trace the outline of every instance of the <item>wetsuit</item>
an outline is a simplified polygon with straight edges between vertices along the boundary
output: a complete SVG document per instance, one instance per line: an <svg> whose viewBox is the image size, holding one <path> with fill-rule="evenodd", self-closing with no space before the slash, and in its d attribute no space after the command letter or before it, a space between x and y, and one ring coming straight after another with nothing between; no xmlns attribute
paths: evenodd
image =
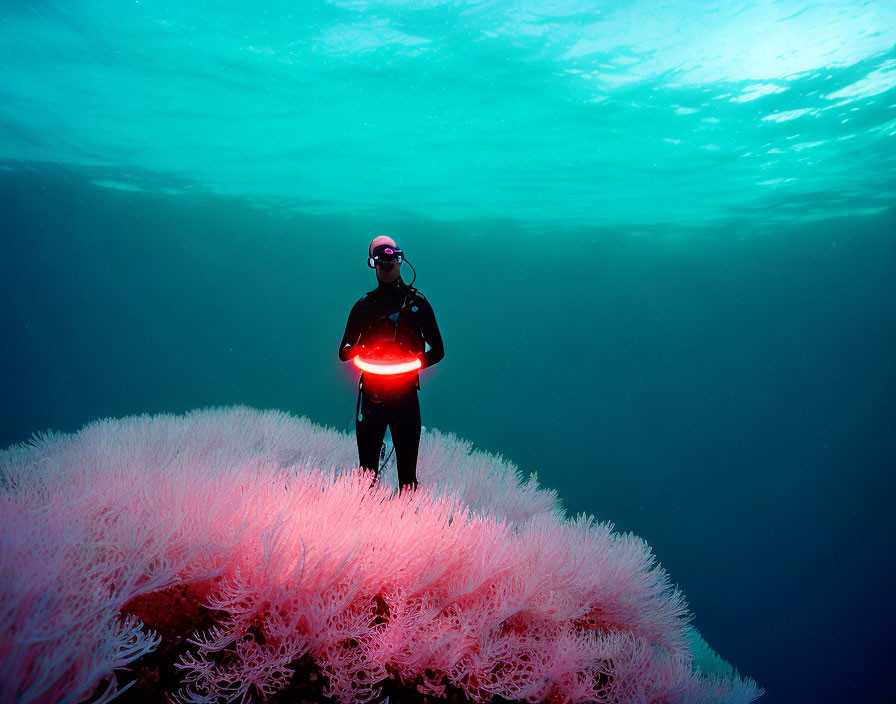
<svg viewBox="0 0 896 704"><path fill-rule="evenodd" d="M346 362L360 352L374 351L404 358L418 357L425 369L444 358L443 342L430 304L420 292L406 284L399 277L391 283L378 282L378 286L356 302L350 313L339 349L339 358ZM390 427L395 450L399 487L417 486L416 467L421 427L420 409L417 391L420 387L418 370L386 376L363 372L360 379L355 421L360 466L374 472L378 479L380 451L387 427ZM431 349L425 350L427 342Z"/></svg>

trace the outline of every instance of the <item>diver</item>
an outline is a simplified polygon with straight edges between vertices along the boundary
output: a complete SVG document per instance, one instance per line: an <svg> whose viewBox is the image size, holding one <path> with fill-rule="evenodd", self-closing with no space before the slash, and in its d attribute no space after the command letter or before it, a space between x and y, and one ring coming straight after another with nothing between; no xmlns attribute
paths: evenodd
<svg viewBox="0 0 896 704"><path fill-rule="evenodd" d="M341 361L352 361L363 370L360 378L355 420L360 467L374 472L373 486L379 478L379 458L385 454L383 442L387 426L391 428L400 492L407 487L417 488L416 468L421 430L421 416L417 392L420 387L418 370L434 365L444 357L443 343L432 308L426 298L413 285L417 270L409 286L402 279L399 271L405 255L389 236L379 236L370 241L367 264L376 270L378 285L355 303L350 313L338 353Z"/></svg>

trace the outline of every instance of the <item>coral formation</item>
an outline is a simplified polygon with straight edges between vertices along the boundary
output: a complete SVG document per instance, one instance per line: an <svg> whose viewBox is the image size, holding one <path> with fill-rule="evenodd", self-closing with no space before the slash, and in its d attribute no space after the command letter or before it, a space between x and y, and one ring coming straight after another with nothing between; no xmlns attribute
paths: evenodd
<svg viewBox="0 0 896 704"><path fill-rule="evenodd" d="M153 682L175 702L274 701L292 688L290 701L318 697L349 704L375 701L401 687L426 699L574 704L581 702L750 702L762 694L755 682L726 668L691 628L686 602L643 540L583 515L568 520L557 496L502 457L474 450L469 442L432 430L422 434L418 465L419 490L396 494L387 476L371 487L371 475L357 468L354 437L281 412L235 406L187 413L99 420L70 435L48 432L0 453L0 583L0 702L106 702L115 697L150 700Z"/></svg>

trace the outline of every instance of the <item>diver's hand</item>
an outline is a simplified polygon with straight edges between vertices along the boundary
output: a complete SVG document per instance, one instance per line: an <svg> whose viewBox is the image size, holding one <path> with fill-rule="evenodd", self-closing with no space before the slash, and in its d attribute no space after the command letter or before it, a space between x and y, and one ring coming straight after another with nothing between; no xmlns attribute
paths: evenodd
<svg viewBox="0 0 896 704"><path fill-rule="evenodd" d="M356 356L361 353L364 349L362 345L346 345L342 352L341 357L345 361L350 361Z"/></svg>

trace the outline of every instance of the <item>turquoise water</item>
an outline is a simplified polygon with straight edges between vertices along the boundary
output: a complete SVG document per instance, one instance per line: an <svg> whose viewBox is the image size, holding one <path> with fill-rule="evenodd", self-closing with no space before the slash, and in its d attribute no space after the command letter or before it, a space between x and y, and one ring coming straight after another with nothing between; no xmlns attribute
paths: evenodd
<svg viewBox="0 0 896 704"><path fill-rule="evenodd" d="M890 2L361 2L179 5L141 2L5 2L0 9L0 357L3 361L0 447L47 428L69 432L98 417L167 412L232 403L287 410L337 428L352 428L356 377L335 355L351 305L376 282L365 262L368 241L380 233L394 235L419 273L415 283L431 302L445 343L446 359L421 374L422 422L501 453L560 493L570 515L583 511L644 537L687 597L697 626L713 649L767 690L763 702L889 702L893 586L893 420L896 415L896 7Z"/></svg>
<svg viewBox="0 0 896 704"><path fill-rule="evenodd" d="M197 188L281 204L305 212L384 216L404 214L450 221L511 218L551 231L597 224L630 229L662 224L738 225L738 230L783 223L880 212L892 203L896 126L892 88L896 85L896 6L889 2L413 2L195 3L145 2L5 2L0 37L3 66L0 153L9 158L109 167L119 172L94 179L101 185L174 193Z"/></svg>

